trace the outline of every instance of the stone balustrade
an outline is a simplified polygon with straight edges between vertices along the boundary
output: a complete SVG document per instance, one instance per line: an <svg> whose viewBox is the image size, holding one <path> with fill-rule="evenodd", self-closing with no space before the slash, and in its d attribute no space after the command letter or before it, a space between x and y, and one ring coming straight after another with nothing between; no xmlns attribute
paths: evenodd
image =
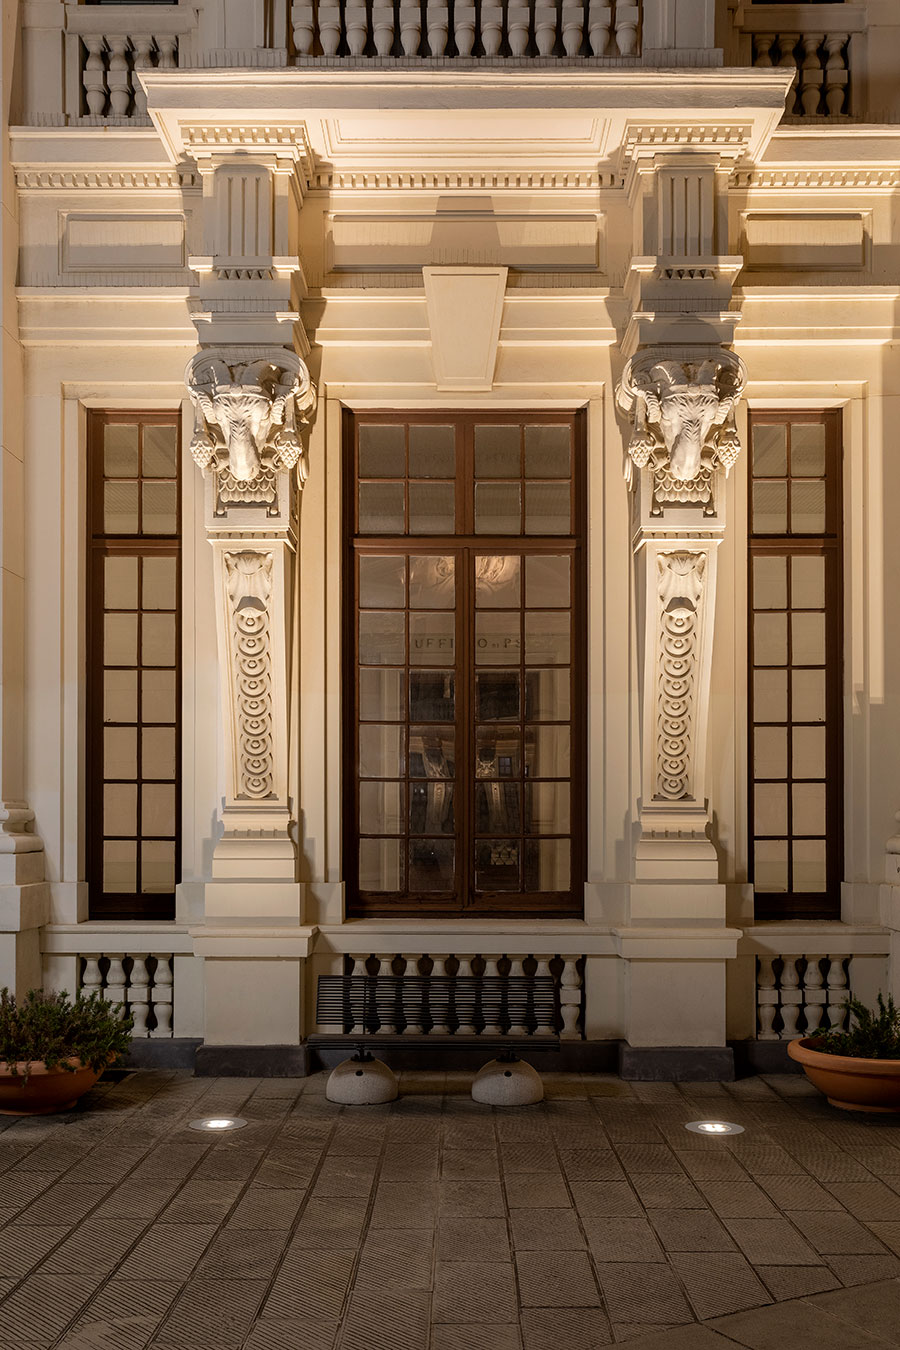
<svg viewBox="0 0 900 1350"><path fill-rule="evenodd" d="M842 1029L847 1019L846 1003L851 996L851 974L852 958L844 954L822 955L812 953L802 956L758 957L756 986L758 1030L757 1040L788 1040L801 1035L812 1035L817 1030Z"/></svg>
<svg viewBox="0 0 900 1350"><path fill-rule="evenodd" d="M601 4L593 0L551 0L547 3L512 0L476 5L465 0L426 0L425 5L413 0L329 0L295 0L291 14L294 46L300 62L325 58L487 59L500 57L518 60L533 58L636 58L639 46L640 4L616 0Z"/></svg>
<svg viewBox="0 0 900 1350"><path fill-rule="evenodd" d="M753 65L758 68L780 67L795 72L795 82L787 100L787 116L836 118L854 112L851 83L853 40L855 34L865 29L865 10L857 5L818 5L780 4L747 6L742 30Z"/></svg>
<svg viewBox="0 0 900 1350"><path fill-rule="evenodd" d="M583 958L576 956L531 956L375 953L346 956L344 974L362 994L352 1002L359 1020L326 1022L320 1005L317 1030L324 1033L359 1035L437 1036L558 1036L565 1041L583 1038ZM548 988L552 990L551 998L536 996Z"/></svg>
<svg viewBox="0 0 900 1350"><path fill-rule="evenodd" d="M119 953L83 954L79 957L80 975L80 991L87 994L98 989L107 1001L126 1009L134 1018L134 1038L172 1038L173 997L174 991L173 958L172 953L133 954Z"/></svg>
<svg viewBox="0 0 900 1350"><path fill-rule="evenodd" d="M151 5L84 6L69 4L65 7L71 105L68 109L70 120L144 122L148 121L146 98L138 77L140 71L153 68L175 69L181 62L181 45L196 23L196 13L188 8Z"/></svg>

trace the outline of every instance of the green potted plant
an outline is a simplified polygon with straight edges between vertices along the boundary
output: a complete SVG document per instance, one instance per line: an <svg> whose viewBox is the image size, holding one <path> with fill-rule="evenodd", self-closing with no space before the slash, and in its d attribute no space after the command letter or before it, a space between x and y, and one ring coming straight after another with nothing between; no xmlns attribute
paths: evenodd
<svg viewBox="0 0 900 1350"><path fill-rule="evenodd" d="M49 994L31 989L19 1003L6 987L0 990L0 1114L26 1115L47 1114L70 1109L95 1083L105 1068L130 1047L133 1020L121 1006L106 1002L98 991L72 1000L66 992Z"/></svg>
<svg viewBox="0 0 900 1350"><path fill-rule="evenodd" d="M847 1001L851 1022L849 1029L817 1032L811 1036L790 1041L787 1054L803 1066L807 1076L827 1097L831 1104L842 1109L881 1113L900 1111L900 1009L889 994L887 1001L879 991L876 1012L855 999Z"/></svg>

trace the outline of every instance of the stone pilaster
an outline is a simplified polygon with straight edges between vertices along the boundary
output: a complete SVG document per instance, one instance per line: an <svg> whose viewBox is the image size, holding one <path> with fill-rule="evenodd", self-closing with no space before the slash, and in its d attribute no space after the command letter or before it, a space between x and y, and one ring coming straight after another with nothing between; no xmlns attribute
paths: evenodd
<svg viewBox="0 0 900 1350"><path fill-rule="evenodd" d="M725 534L725 481L741 450L733 415L744 388L745 368L729 347L740 315L731 308L731 288L743 260L727 254L727 173L744 145L686 144L672 144L667 130L643 127L627 149L626 175L634 216L634 253L626 289L632 311L622 342L627 361L617 391L617 404L627 422L625 472L631 496L639 682L640 773L638 815L628 924L616 933L617 945L626 964L626 1033L630 1046L725 1047L725 962L734 955L739 932L725 927L725 891L709 826L714 808L709 795L707 749L716 599L717 550ZM670 990L664 1028L653 1021L660 981Z"/></svg>
<svg viewBox="0 0 900 1350"><path fill-rule="evenodd" d="M2 243L2 405L0 409L0 987L7 986L20 995L41 984L40 927L49 921L49 887L45 881L43 842L34 831L34 816L25 800L24 743L25 631L26 619L24 520L23 356L19 338L15 286L18 255L18 202L15 190L3 191L0 212L0 239ZM1 176L5 189L12 183L4 104Z"/></svg>
<svg viewBox="0 0 900 1350"><path fill-rule="evenodd" d="M290 831L298 816L289 788L293 621L300 491L307 472L299 426L314 407L315 394L303 361L283 348L270 348L265 358L252 348L253 361L241 362L239 349L220 348L199 353L188 365L187 384L196 412L191 452L205 475L205 524L213 551L224 756L223 832L214 851L211 880L205 887L205 918L235 921L250 919L299 924L301 916L296 850Z"/></svg>

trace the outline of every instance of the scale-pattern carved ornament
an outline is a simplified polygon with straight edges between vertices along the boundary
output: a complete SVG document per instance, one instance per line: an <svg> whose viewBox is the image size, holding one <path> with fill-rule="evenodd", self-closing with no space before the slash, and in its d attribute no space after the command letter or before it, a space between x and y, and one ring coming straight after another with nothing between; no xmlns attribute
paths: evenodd
<svg viewBox="0 0 900 1350"><path fill-rule="evenodd" d="M273 731L273 675L269 608L272 589L273 557L270 553L245 550L225 552L224 558L230 625L236 765L235 796L256 802L275 795L275 757Z"/></svg>
<svg viewBox="0 0 900 1350"><path fill-rule="evenodd" d="M697 709L700 628L705 597L707 556L705 552L684 550L657 554L657 590L659 609L657 667L657 762L655 799L674 801L693 797L693 758Z"/></svg>
<svg viewBox="0 0 900 1350"><path fill-rule="evenodd" d="M626 480L631 486L635 468L652 470L654 505L658 508L667 503L699 503L712 510L715 471L721 467L727 476L741 449L733 414L745 386L745 368L739 357L724 349L715 356L701 361L662 359L650 348L629 360L617 391L617 405L630 418L631 430L626 466Z"/></svg>
<svg viewBox="0 0 900 1350"><path fill-rule="evenodd" d="M287 349L269 349L242 360L226 350L205 350L192 357L184 377L196 413L190 450L198 466L216 479L217 510L230 504L273 506L277 498L276 475L280 470L296 470L301 488L308 474L306 453L298 428L308 421L316 406L316 391L304 362Z"/></svg>

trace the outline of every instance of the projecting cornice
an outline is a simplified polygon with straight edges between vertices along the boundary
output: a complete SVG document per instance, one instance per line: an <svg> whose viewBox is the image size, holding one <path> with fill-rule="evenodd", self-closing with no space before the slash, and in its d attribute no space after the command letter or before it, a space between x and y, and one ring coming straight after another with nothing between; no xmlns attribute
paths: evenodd
<svg viewBox="0 0 900 1350"><path fill-rule="evenodd" d="M781 119L792 75L780 69L630 70L351 71L328 68L271 70L141 70L150 115L173 162L192 155L210 133L236 149L246 140L274 138L276 148L295 136L304 153L340 172L447 172L464 168L491 172L590 173L607 164L620 171L636 154L704 150L737 164L756 164Z"/></svg>

